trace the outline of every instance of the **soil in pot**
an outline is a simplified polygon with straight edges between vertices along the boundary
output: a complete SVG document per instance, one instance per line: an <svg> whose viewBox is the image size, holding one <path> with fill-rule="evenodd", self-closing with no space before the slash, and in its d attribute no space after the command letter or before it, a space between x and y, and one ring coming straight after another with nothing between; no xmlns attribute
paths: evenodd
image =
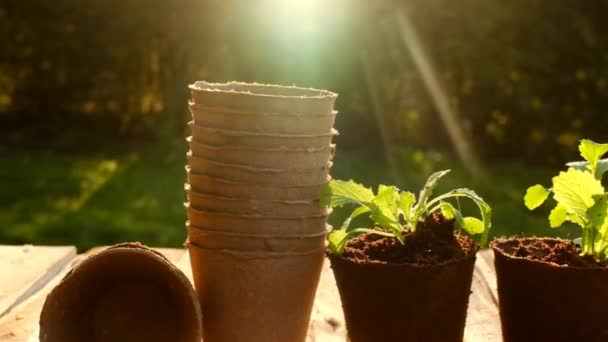
<svg viewBox="0 0 608 342"><path fill-rule="evenodd" d="M447 221L439 214L434 214L421 223L415 233L406 234L404 245L395 239L372 234L363 234L350 241L342 256L328 253L341 297L350 341L355 342L399 341L463 341L464 329L476 252L478 247L470 238L454 235L453 221Z"/></svg>
<svg viewBox="0 0 608 342"><path fill-rule="evenodd" d="M186 276L159 253L137 243L125 243L110 248L90 256L72 269L47 297L43 307L40 319L40 342L80 342L84 341L107 342L119 342L123 341L136 342L164 342L168 341L185 342L200 342L202 334L200 308L193 288Z"/></svg>
<svg viewBox="0 0 608 342"><path fill-rule="evenodd" d="M494 251L501 319L504 341L587 341L591 342L608 341L608 326L605 322L604 312L608 304L608 267L589 256L580 256L580 248L570 241L550 238L496 239L491 245Z"/></svg>

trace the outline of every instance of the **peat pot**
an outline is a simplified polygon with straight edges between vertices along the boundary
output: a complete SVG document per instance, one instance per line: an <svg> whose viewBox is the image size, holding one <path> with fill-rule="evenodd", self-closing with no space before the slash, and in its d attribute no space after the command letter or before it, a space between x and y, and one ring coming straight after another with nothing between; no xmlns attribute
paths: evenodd
<svg viewBox="0 0 608 342"><path fill-rule="evenodd" d="M188 140L191 150L191 154L195 157L204 158L221 162L263 168L273 168L277 169L284 168L320 168L326 165L333 157L335 150L335 145L328 146L320 148L307 147L295 148L287 148L283 147L275 148L256 148L244 146L223 146L219 147L198 143L194 141L189 136Z"/></svg>
<svg viewBox="0 0 608 342"><path fill-rule="evenodd" d="M564 240L545 238L535 238L517 239L497 239L491 243L495 258L495 262L503 337L505 342L528 341L578 341L593 342L608 341L608 328L605 317L605 311L608 306L608 267L591 268L559 265L554 263L528 259L515 255L514 249L509 246L515 242L526 244L539 239L550 245Z"/></svg>
<svg viewBox="0 0 608 342"><path fill-rule="evenodd" d="M203 332L205 341L255 342L271 341L305 342L314 299L324 259L324 248L303 252L271 252L206 249L189 242L188 247L193 271L194 283L198 293L204 317Z"/></svg>
<svg viewBox="0 0 608 342"><path fill-rule="evenodd" d="M253 215L237 214L196 209L186 203L188 220L192 225L203 228L209 231L215 230L220 231L238 233L251 233L276 236L283 235L314 234L325 231L326 227L327 215L304 216L296 217Z"/></svg>
<svg viewBox="0 0 608 342"><path fill-rule="evenodd" d="M337 94L324 90L291 86L270 85L253 83L232 82L221 84L198 81L189 86L193 102L197 104L203 104L208 107L221 107L239 111L246 111L258 113L282 113L290 115L315 114L326 114L332 112Z"/></svg>
<svg viewBox="0 0 608 342"><path fill-rule="evenodd" d="M189 168L193 173L202 173L214 177L219 177L230 181L277 186L311 186L321 184L327 181L332 162L329 162L323 166L300 168L283 168L279 169L267 168L259 168L234 164L225 163L203 158L194 157L190 151L187 156Z"/></svg>
<svg viewBox="0 0 608 342"><path fill-rule="evenodd" d="M471 284L474 267L476 250L471 250L466 256L433 265L366 263L359 263L335 254L328 253L343 306L349 341L355 342L404 341L425 341L462 342L463 338Z"/></svg>
<svg viewBox="0 0 608 342"><path fill-rule="evenodd" d="M92 255L74 267L46 298L40 318L40 342L80 342L84 341L109 342L121 341L140 342L200 342L202 336L200 307L195 293L190 282L184 274L159 253L137 243L125 243L114 246Z"/></svg>
<svg viewBox="0 0 608 342"><path fill-rule="evenodd" d="M295 252L308 251L325 247L327 231L311 234L287 235L268 235L248 233L240 233L224 232L216 230L208 230L190 225L187 222L188 241L203 248L216 249L228 249L246 251L287 252Z"/></svg>
<svg viewBox="0 0 608 342"><path fill-rule="evenodd" d="M244 146L260 148L274 148L279 147L294 148L307 147L320 148L330 146L333 136L338 134L336 130L332 128L331 133L293 135L295 134L280 134L264 133L248 131L238 131L230 129L224 129L210 128L198 125L197 126L192 120L189 124L193 140L200 143L216 146L224 146L228 145L239 146Z"/></svg>
<svg viewBox="0 0 608 342"><path fill-rule="evenodd" d="M269 200L319 200L322 196L323 190L329 180L329 175L325 182L319 184L291 186L279 186L249 183L245 182L230 181L219 177L213 177L203 174L197 174L188 171L187 176L189 185L188 188L192 191L242 199Z"/></svg>

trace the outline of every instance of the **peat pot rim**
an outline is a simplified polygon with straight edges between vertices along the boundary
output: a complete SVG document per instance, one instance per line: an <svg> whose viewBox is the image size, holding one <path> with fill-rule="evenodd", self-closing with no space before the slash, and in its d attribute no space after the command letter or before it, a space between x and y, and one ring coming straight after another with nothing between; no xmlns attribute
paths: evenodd
<svg viewBox="0 0 608 342"><path fill-rule="evenodd" d="M326 229L317 233L299 234L280 235L270 234L241 233L237 232L208 230L205 228L192 225L188 220L185 225L186 225L187 229L194 229L202 231L207 234L214 235L219 235L238 238L266 239L294 240L310 238L315 238L320 237L326 235L331 231L331 227L328 225L326 225Z"/></svg>
<svg viewBox="0 0 608 342"><path fill-rule="evenodd" d="M303 199L285 200L277 199L265 200L251 199L247 199L227 196L221 195L217 195L210 193L196 191L191 189L187 182L184 187L186 191L195 195L195 196L206 197L212 199L216 199L224 201L242 202L257 203L261 202L268 203L274 203L288 205L314 205L318 202L321 200Z"/></svg>
<svg viewBox="0 0 608 342"><path fill-rule="evenodd" d="M319 187L327 185L331 179L331 175L328 175L326 181L318 184L304 185L292 185L288 186L272 185L266 185L254 183L250 183L241 181L234 181L214 176L209 175L204 173L195 173L191 171L189 166L186 164L186 170L189 175L197 177L204 177L212 180L216 182L227 184L231 186L249 186L260 187L281 189L308 188L319 186ZM191 185L188 183L186 183L188 190L191 189Z"/></svg>
<svg viewBox="0 0 608 342"><path fill-rule="evenodd" d="M258 112L235 109L219 106L208 106L190 101L188 102L189 108L192 115L199 114L224 114L230 116L250 116L251 118L268 117L278 117L288 119L297 119L297 120L314 118L318 119L330 117L335 118L340 111L335 110L331 110L331 112L323 114L304 114L296 112L297 113L287 113L272 111L268 111ZM196 121L195 117L192 121Z"/></svg>
<svg viewBox="0 0 608 342"><path fill-rule="evenodd" d="M503 238L497 238L490 242L490 248L494 251L495 257L499 257L508 262L521 264L534 265L551 268L557 270L576 272L584 272L588 273L592 272L603 273L608 273L608 267L587 267L562 265L552 262L528 259L524 257L514 256L504 251L502 245L510 241L521 241L519 242L534 240L540 240L554 242L569 241L571 240L557 238L545 237L529 237L521 238L513 237L507 238L501 237Z"/></svg>
<svg viewBox="0 0 608 342"><path fill-rule="evenodd" d="M216 249L203 247L187 240L185 244L187 248L192 248L204 251L221 254L228 255L232 257L249 260L262 259L281 259L287 257L295 257L313 255L313 254L322 253L325 247L318 248L307 251L286 251L282 252L266 251L245 251L230 249Z"/></svg>
<svg viewBox="0 0 608 342"><path fill-rule="evenodd" d="M203 157L193 155L191 150L188 150L187 155L186 153L187 158L197 159L202 160L210 164L214 164L215 166L233 168L239 169L254 173L281 173L296 172L300 173L313 172L320 170L329 169L333 166L333 161L329 160L326 166L321 167L301 168L289 168L281 169L261 167L257 167L249 165L245 165L213 160ZM200 174L191 172L190 165L186 165L186 170L194 174Z"/></svg>
<svg viewBox="0 0 608 342"><path fill-rule="evenodd" d="M234 213L225 212L221 211L205 210L195 208L190 205L189 202L185 202L184 207L188 210L201 215L218 216L228 217L233 218L251 220L264 220L268 219L275 220L302 221L312 219L316 219L327 218L332 211L330 210L325 214L302 216L295 217L283 216L270 215L258 214L250 214L242 215Z"/></svg>
<svg viewBox="0 0 608 342"><path fill-rule="evenodd" d="M226 145L220 146L210 145L196 141L189 135L186 139L187 143L198 145L206 149L211 150L219 151L220 150L245 150L267 152L306 152L313 153L328 150L334 152L336 145L331 143L329 146L321 147L286 147L282 146L276 147L257 147L253 146L233 145Z"/></svg>
<svg viewBox="0 0 608 342"><path fill-rule="evenodd" d="M189 86L190 90L214 93L228 93L256 97L261 97L283 99L318 99L337 98L338 94L332 92L327 90L323 90L293 86L286 86L269 84L253 83L239 82L233 81L225 83L215 83L203 81L197 81ZM283 90L301 92L301 95L284 95L268 93L264 92L265 89L277 92ZM242 90L237 89L242 88Z"/></svg>
<svg viewBox="0 0 608 342"><path fill-rule="evenodd" d="M327 133L309 134L296 134L274 133L263 132L249 131L233 130L218 128L214 128L201 125L198 125L192 121L188 122L189 127L197 126L195 128L207 131L211 133L219 133L224 135L239 136L269 137L274 138L313 138L335 136L339 136L339 131L332 127L331 132Z"/></svg>
<svg viewBox="0 0 608 342"><path fill-rule="evenodd" d="M326 254L329 259L333 261L337 261L341 263L352 265L354 267L384 269L399 269L397 268L424 271L430 271L451 266L455 264L466 263L471 261L471 259L475 259L480 246L472 239L465 236L461 236L472 241L474 248L469 253L464 256L444 261L440 263L429 265L422 265L410 263L380 263L382 262L364 263L356 262L342 256L333 253L328 249L326 249Z"/></svg>

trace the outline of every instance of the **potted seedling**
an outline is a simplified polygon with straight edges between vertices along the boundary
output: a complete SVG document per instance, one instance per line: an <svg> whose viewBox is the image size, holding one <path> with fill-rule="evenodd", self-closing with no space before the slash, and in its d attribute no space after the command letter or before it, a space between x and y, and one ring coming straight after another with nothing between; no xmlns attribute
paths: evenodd
<svg viewBox="0 0 608 342"><path fill-rule="evenodd" d="M349 205L353 207L352 213L339 228L333 230L328 237L329 245L327 253L333 269L344 310L349 339L353 342L378 341L462 341L475 259L478 244L472 239L459 234L462 230L481 237L481 245L486 243L491 221L491 208L474 192L468 189L456 189L432 198L432 193L438 182L449 171L441 171L430 176L417 199L414 193L401 191L397 187L380 185L376 192L352 181L331 181L324 199L331 207ZM469 198L480 208L481 218L463 217L459 208L447 201L460 198ZM371 224L360 226L353 223L362 221L360 217L371 219Z"/></svg>
<svg viewBox="0 0 608 342"><path fill-rule="evenodd" d="M605 264L608 257L608 206L606 190L601 181L603 175L608 169L608 160L599 160L608 151L608 144L598 144L588 140L582 140L578 147L585 162L570 163L567 171L562 171L552 179L552 187L548 189L541 185L535 185L526 190L525 205L532 210L544 203L551 194L557 203L549 215L550 226L556 228L568 221L581 227L581 237L573 241L549 238L515 238L494 240L491 245L494 250L504 341L608 341L608 326L605 321L604 311L608 304L608 269Z"/></svg>

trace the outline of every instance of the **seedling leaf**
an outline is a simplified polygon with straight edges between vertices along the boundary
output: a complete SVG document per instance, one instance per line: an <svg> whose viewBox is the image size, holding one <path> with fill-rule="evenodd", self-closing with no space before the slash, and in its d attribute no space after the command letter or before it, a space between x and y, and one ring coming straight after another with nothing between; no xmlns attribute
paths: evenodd
<svg viewBox="0 0 608 342"><path fill-rule="evenodd" d="M558 204L551 212L549 216L549 219L551 228L555 228L559 227L566 221L567 217L567 209L564 205Z"/></svg>
<svg viewBox="0 0 608 342"><path fill-rule="evenodd" d="M345 204L363 204L370 201L374 198L374 194L372 190L352 181L354 180L346 181L334 180L329 183L329 187L331 192L331 198L329 202L331 207L341 206Z"/></svg>
<svg viewBox="0 0 608 342"><path fill-rule="evenodd" d="M527 189L526 194L524 198L525 204L528 209L532 210L538 207L543 204L548 197L550 193L546 188L541 185L537 184Z"/></svg>
<svg viewBox="0 0 608 342"><path fill-rule="evenodd" d="M597 166L599 160L604 154L608 153L608 144L599 144L587 139L583 139L579 145L579 149L583 158L589 163L587 166L590 171L596 176L596 172Z"/></svg>
<svg viewBox="0 0 608 342"><path fill-rule="evenodd" d="M553 178L553 190L555 200L562 205L567 208L568 212L581 217L585 216L588 209L592 207L595 203L594 195L595 196L604 194L604 190L600 181L594 178L591 173L572 169L570 169L566 172L562 172L557 176Z"/></svg>

